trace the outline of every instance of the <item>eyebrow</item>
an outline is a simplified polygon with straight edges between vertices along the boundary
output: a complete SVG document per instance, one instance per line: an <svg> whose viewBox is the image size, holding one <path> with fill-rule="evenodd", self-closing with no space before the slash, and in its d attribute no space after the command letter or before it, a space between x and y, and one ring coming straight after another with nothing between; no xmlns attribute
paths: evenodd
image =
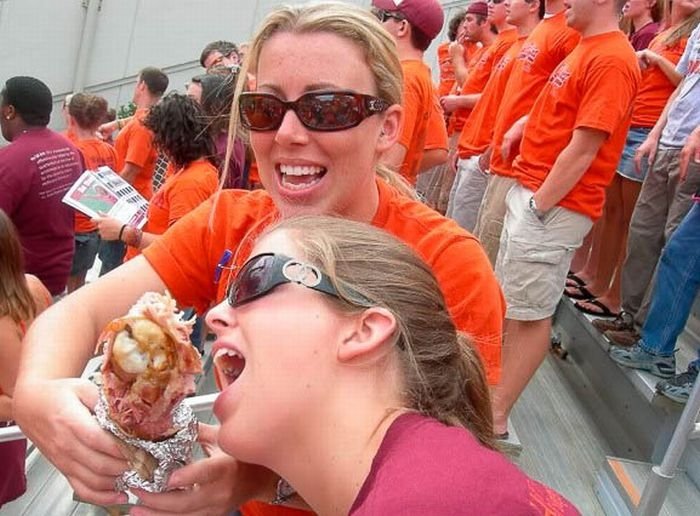
<svg viewBox="0 0 700 516"><path fill-rule="evenodd" d="M313 83L306 86L303 91L303 94L312 92L335 91L339 90L346 91L355 91L351 88L343 88L336 84L328 82L321 82L317 83ZM273 93L281 98L285 98L281 88L275 84L263 83L262 84L258 83L257 88L258 91L262 90L266 92Z"/></svg>

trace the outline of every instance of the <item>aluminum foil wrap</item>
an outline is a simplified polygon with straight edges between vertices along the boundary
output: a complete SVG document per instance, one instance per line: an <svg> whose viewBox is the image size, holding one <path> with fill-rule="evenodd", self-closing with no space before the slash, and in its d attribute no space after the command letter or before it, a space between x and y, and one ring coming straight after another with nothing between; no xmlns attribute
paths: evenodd
<svg viewBox="0 0 700 516"><path fill-rule="evenodd" d="M198 433L198 423L193 411L188 405L182 402L176 407L173 413L174 428L180 429L171 437L160 441L148 441L128 436L109 417L107 402L101 392L95 409L95 416L101 427L109 431L120 441L120 445L132 468L121 475L115 483L115 489L119 491L125 491L131 488L137 488L152 492L162 492L167 490L167 481L172 472L190 462Z"/></svg>

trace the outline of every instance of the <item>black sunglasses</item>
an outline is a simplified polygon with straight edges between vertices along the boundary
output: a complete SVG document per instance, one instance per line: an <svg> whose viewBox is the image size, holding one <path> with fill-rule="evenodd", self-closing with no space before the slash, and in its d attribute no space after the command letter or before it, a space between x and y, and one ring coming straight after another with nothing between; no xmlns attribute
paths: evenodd
<svg viewBox="0 0 700 516"><path fill-rule="evenodd" d="M341 296L328 277L318 268L312 265L281 254L265 253L250 258L241 268L234 281L228 286L226 298L231 307L236 307L259 298L267 294L277 286L288 283L295 283L343 300L360 307L368 307L373 306L372 302L355 290L347 288L347 296Z"/></svg>
<svg viewBox="0 0 700 516"><path fill-rule="evenodd" d="M386 22L389 19L394 19L398 21L402 21L406 20L405 16L402 13L389 11L377 8L372 8L371 11L374 16L382 23Z"/></svg>
<svg viewBox="0 0 700 516"><path fill-rule="evenodd" d="M267 131L279 129L287 111L291 109L303 125L310 130L327 132L344 130L355 127L368 117L384 111L390 106L389 102L372 96L346 91L337 91L333 92L311 92L303 95L294 101L285 101L270 93L248 92L240 94L239 103L242 124L248 129L254 131Z"/></svg>

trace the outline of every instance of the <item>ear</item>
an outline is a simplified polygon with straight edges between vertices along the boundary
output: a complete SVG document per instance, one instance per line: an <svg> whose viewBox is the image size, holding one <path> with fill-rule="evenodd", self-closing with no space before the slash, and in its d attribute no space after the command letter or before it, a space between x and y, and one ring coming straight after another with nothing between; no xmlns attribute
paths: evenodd
<svg viewBox="0 0 700 516"><path fill-rule="evenodd" d="M402 20L399 25L398 29L397 30L397 37L402 38L410 38L411 25L410 24L407 20Z"/></svg>
<svg viewBox="0 0 700 516"><path fill-rule="evenodd" d="M403 109L400 105L396 104L389 107L384 114L377 146L377 152L382 153L391 148L399 140L401 133L401 128L404 114Z"/></svg>
<svg viewBox="0 0 700 516"><path fill-rule="evenodd" d="M10 104L9 104L2 106L2 117L7 120L11 120L15 118L16 116L16 111L14 106Z"/></svg>
<svg viewBox="0 0 700 516"><path fill-rule="evenodd" d="M393 344L395 332L397 325L394 315L389 311L380 307L373 307L366 310L353 320L351 330L338 347L337 356L339 362L346 363L373 357L383 353L387 346Z"/></svg>

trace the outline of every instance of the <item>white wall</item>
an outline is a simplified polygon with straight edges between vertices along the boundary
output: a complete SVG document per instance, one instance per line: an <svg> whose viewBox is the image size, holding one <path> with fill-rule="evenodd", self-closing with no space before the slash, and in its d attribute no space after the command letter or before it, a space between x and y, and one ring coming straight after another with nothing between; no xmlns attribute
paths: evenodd
<svg viewBox="0 0 700 516"><path fill-rule="evenodd" d="M249 39L260 21L266 13L281 2L273 0L0 0L0 86L9 76L30 75L45 81L54 94L55 106L51 126L60 130L63 126L59 106L65 95L72 92L87 2L102 2L97 16L96 33L87 64L86 90L101 94L115 107L130 101L137 72L145 66L158 66L169 74L171 89L181 89L192 76L202 72L198 62L201 50L208 42L219 39L241 42ZM427 52L426 60L437 73L435 47L445 39L444 30ZM466 4L465 0L443 0L448 21L456 6ZM372 0L348 0L356 4L369 6Z"/></svg>

